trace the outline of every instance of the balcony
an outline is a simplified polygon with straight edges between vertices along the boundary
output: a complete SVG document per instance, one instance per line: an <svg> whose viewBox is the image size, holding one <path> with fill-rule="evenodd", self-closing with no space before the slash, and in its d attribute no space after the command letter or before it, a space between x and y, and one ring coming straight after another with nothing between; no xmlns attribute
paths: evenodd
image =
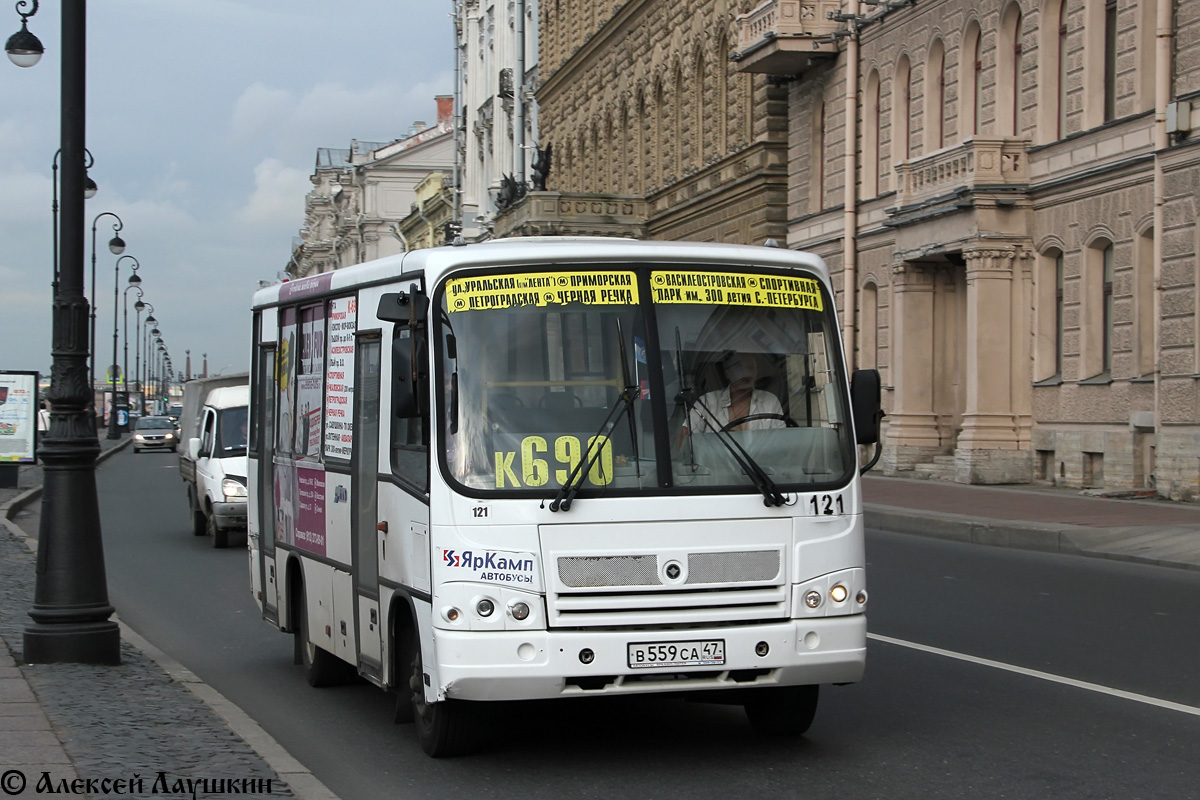
<svg viewBox="0 0 1200 800"><path fill-rule="evenodd" d="M768 0L747 14L739 15L736 20L738 28L738 49L731 56L740 71L785 76L800 75L820 60L836 57L838 50L832 34L841 27L840 23L827 19L828 12L836 13L841 9L839 0Z"/></svg>
<svg viewBox="0 0 1200 800"><path fill-rule="evenodd" d="M647 215L647 205L644 199L626 196L548 191L530 191L495 218L494 237L499 238L515 236L581 235L647 238L645 223Z"/></svg>
<svg viewBox="0 0 1200 800"><path fill-rule="evenodd" d="M1027 153L1028 141L1024 139L975 137L957 145L896 165L899 208L904 209L939 201L950 195L997 195L996 204L1005 206L1008 198L1020 193L1029 180Z"/></svg>

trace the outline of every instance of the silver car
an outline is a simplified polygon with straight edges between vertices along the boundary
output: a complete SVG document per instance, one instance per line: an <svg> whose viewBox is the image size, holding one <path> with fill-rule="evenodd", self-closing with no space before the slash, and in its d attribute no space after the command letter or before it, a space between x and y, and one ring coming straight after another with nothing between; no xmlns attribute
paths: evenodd
<svg viewBox="0 0 1200 800"><path fill-rule="evenodd" d="M162 450L175 451L179 440L178 431L173 421L168 416L149 416L139 418L136 424L134 435L134 452L139 453L145 450Z"/></svg>

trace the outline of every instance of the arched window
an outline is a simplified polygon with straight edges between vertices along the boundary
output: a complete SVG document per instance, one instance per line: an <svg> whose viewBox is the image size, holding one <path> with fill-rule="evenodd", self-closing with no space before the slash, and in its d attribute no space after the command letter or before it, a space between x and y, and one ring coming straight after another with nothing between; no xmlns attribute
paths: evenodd
<svg viewBox="0 0 1200 800"><path fill-rule="evenodd" d="M893 107L892 143L894 160L909 160L911 156L910 141L911 97L911 67L907 55L902 55L897 64L894 81L892 101Z"/></svg>
<svg viewBox="0 0 1200 800"><path fill-rule="evenodd" d="M878 368L878 286L873 282L868 282L862 288L862 308L860 324L860 348L858 368L869 369Z"/></svg>
<svg viewBox="0 0 1200 800"><path fill-rule="evenodd" d="M715 120L714 143L714 151L718 157L723 157L728 151L728 138L727 134L728 120L728 80L729 70L733 68L731 61L725 57L729 50L726 37L723 32L718 39L716 53L715 68L717 81L713 107Z"/></svg>
<svg viewBox="0 0 1200 800"><path fill-rule="evenodd" d="M813 212L819 211L824 208L825 189L825 175L826 111L822 88L818 87L814 95L812 142L811 158L812 162Z"/></svg>
<svg viewBox="0 0 1200 800"><path fill-rule="evenodd" d="M863 125L862 195L865 199L879 195L880 158L880 79L878 69L872 69L868 74L864 96Z"/></svg>
<svg viewBox="0 0 1200 800"><path fill-rule="evenodd" d="M674 69L673 82L673 95L671 99L672 109L672 155L670 173L670 179L679 180L683 174L683 144L686 133L685 128L686 117L683 110L684 100L684 94L682 68L678 66Z"/></svg>
<svg viewBox="0 0 1200 800"><path fill-rule="evenodd" d="M1067 51L1068 46L1067 33L1066 0L1060 0L1058 10L1058 22L1055 32L1057 43L1055 50L1055 57L1057 78L1056 87L1056 139L1062 139L1067 134L1067 109L1068 64Z"/></svg>
<svg viewBox="0 0 1200 800"><path fill-rule="evenodd" d="M1154 345L1154 331L1155 327L1154 308L1153 255L1155 245L1153 228L1148 228L1134 238L1134 306L1136 318L1135 336L1136 346L1135 352L1134 377L1145 377L1153 374L1155 358Z"/></svg>
<svg viewBox="0 0 1200 800"><path fill-rule="evenodd" d="M1115 271L1113 242L1106 238L1097 238L1087 246L1082 289L1082 364L1081 378L1111 377L1114 323L1113 280Z"/></svg>
<svg viewBox="0 0 1200 800"><path fill-rule="evenodd" d="M1039 16L1046 24L1040 24L1038 32L1036 138L1037 143L1049 143L1063 138L1068 132L1068 94L1070 65L1069 58L1066 0L1043 0Z"/></svg>
<svg viewBox="0 0 1200 800"><path fill-rule="evenodd" d="M1022 128L1020 120L1022 55L1022 13L1017 3L1010 3L1002 14L997 64L996 99L997 134L1019 136Z"/></svg>
<svg viewBox="0 0 1200 800"><path fill-rule="evenodd" d="M1035 380L1041 381L1061 377L1063 373L1064 336L1064 318L1065 257L1061 248L1051 247L1038 254L1037 261L1036 290L1036 309L1037 331L1035 355Z"/></svg>
<svg viewBox="0 0 1200 800"><path fill-rule="evenodd" d="M1107 122L1116 118L1117 84L1117 49L1118 45L1117 6L1116 0L1106 0L1105 6L1104 29L1104 95L1103 120Z"/></svg>
<svg viewBox="0 0 1200 800"><path fill-rule="evenodd" d="M981 131L980 127L982 118L981 61L981 30L978 22L972 20L964 35L960 58L960 137L977 136Z"/></svg>
<svg viewBox="0 0 1200 800"><path fill-rule="evenodd" d="M1114 337L1114 298L1113 293L1114 271L1114 248L1111 242L1102 250L1102 281L1101 285L1102 297L1102 339L1103 371L1111 375L1113 361Z"/></svg>
<svg viewBox="0 0 1200 800"><path fill-rule="evenodd" d="M941 39L935 39L929 50L926 64L925 87L925 153L944 148L945 82L945 50Z"/></svg>

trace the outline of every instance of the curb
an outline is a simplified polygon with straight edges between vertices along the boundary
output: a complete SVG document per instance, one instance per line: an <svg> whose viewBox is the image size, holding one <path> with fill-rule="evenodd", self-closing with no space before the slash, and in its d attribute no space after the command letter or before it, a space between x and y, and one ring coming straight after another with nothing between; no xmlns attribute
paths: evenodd
<svg viewBox="0 0 1200 800"><path fill-rule="evenodd" d="M944 512L924 511L864 503L864 523L866 527L917 536L988 546L1081 556L1196 571L1200 571L1200 564L1100 549L1119 540L1123 536L1122 529L1105 530L1065 524L1024 521L984 520L975 517Z"/></svg>
<svg viewBox="0 0 1200 800"><path fill-rule="evenodd" d="M341 800L243 710L178 662L152 644L131 628L114 613L113 618L119 626L121 638L159 666L172 680L181 684L218 716L234 734L241 738L287 785L297 800ZM10 518L42 494L42 486L30 489L0 506L0 523L36 555L37 539L28 535ZM97 459L97 465L132 443L130 439L100 454Z"/></svg>

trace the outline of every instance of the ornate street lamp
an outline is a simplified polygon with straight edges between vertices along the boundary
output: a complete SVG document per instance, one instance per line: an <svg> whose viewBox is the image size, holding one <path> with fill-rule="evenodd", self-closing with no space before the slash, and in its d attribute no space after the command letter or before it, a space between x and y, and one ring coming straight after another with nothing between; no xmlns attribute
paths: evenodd
<svg viewBox="0 0 1200 800"><path fill-rule="evenodd" d="M122 392L128 392L128 328L127 324L128 308L128 297L131 290L136 291L138 299L135 304L135 311L144 291L140 288L141 278L134 273L128 280L129 285L124 289L122 304L122 328L121 332L122 352ZM135 338L137 332L135 323Z"/></svg>
<svg viewBox="0 0 1200 800"><path fill-rule="evenodd" d="M39 5L38 0L19 0L15 6L18 13L21 17L21 30L9 37L6 44L6 52L9 58L15 65L25 68L31 67L40 61L44 51L42 44L37 36L28 31L26 23L27 19L37 13ZM22 9L28 6L32 1L32 9L27 13Z"/></svg>
<svg viewBox="0 0 1200 800"><path fill-rule="evenodd" d="M141 299L144 295L139 290L139 299L134 305L136 313L135 332L135 389L140 393L144 392L144 384L141 371L141 346L143 334L141 314L144 310L149 309L148 319L153 319L153 305ZM139 414L144 413L144 394L142 394L142 403L139 407Z"/></svg>
<svg viewBox="0 0 1200 800"><path fill-rule="evenodd" d="M117 258L114 270L114 307L112 360L109 372L109 377L111 400L107 438L112 440L121 438L117 419L118 403L116 380L119 366L117 362L118 352L118 328L119 272L121 262L127 259L132 261L132 274L129 282L135 285L142 279L136 275L141 263L134 257L130 255L123 255Z"/></svg>
<svg viewBox="0 0 1200 800"><path fill-rule="evenodd" d="M53 280L52 287L56 294L59 280L59 266L58 207L58 161L62 149L58 149L52 161L52 188L53 192L52 205L53 235ZM88 176L87 172L95 163L90 151L84 148L85 160L84 199L90 199L95 196L98 190L96 183Z"/></svg>
<svg viewBox="0 0 1200 800"><path fill-rule="evenodd" d="M118 624L110 618L114 610L108 599L95 466L100 447L89 411L94 402L94 389L87 384L88 342L83 334L87 330L89 305L84 293L85 213L84 209L86 90L86 0L61 0L61 83L62 223L60 233L61 263L58 292L53 299L52 346L52 383L47 395L51 405L50 430L38 440L38 454L44 472L34 600L23 638L23 660L33 664L62 663L120 664L120 636Z"/></svg>
<svg viewBox="0 0 1200 800"><path fill-rule="evenodd" d="M108 247L111 253L119 256L124 252L126 245L118 234L123 228L123 221L113 212L102 212L93 219L92 228L91 251L90 334L90 345L91 359L90 368L93 393L96 381L95 364L96 339L95 334L96 308L96 244L97 224L98 220L105 216L111 216L117 221L113 223L114 237L108 242ZM64 164L64 178L66 167Z"/></svg>

